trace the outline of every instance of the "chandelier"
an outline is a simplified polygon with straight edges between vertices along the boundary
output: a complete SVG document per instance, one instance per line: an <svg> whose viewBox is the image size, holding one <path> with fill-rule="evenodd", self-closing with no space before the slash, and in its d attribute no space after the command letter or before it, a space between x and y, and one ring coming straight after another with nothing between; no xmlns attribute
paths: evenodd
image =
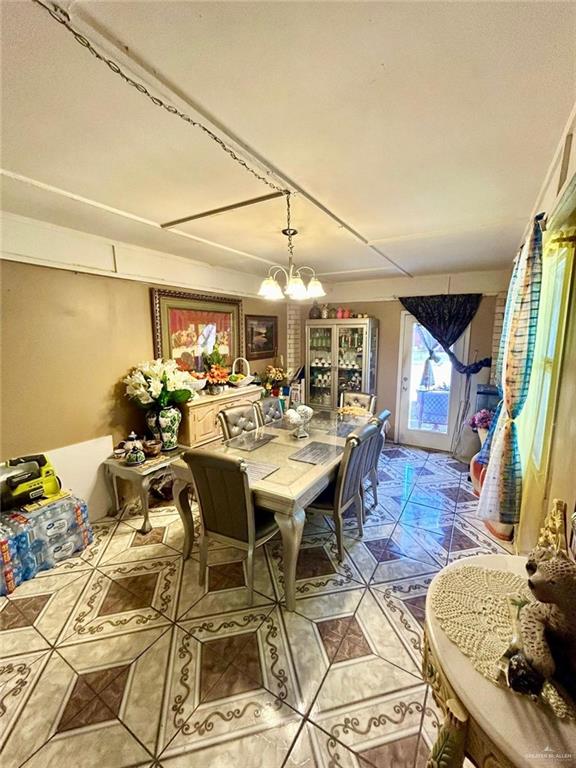
<svg viewBox="0 0 576 768"><path fill-rule="evenodd" d="M321 283L316 276L314 269L308 266L295 267L293 261L293 236L297 234L297 230L291 227L291 210L290 205L291 193L286 190L287 226L281 231L288 239L288 269L278 265L270 268L268 275L262 282L259 290L258 295L269 300L279 300L285 297L298 301L325 296L326 294ZM312 273L306 285L301 275L306 272ZM284 290L277 279L283 277L285 281Z"/></svg>

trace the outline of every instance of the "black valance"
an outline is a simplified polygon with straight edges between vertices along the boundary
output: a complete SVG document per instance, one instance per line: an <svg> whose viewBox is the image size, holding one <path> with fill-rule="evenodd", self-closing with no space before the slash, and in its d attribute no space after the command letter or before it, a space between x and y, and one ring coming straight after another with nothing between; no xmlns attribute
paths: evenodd
<svg viewBox="0 0 576 768"><path fill-rule="evenodd" d="M491 366L492 360L488 357L467 365L458 360L450 348L460 337L466 329L475 315L481 300L482 294L439 295L410 297L399 298L402 304L415 318L437 341L448 355L454 368L460 373L467 375L476 373L485 366Z"/></svg>

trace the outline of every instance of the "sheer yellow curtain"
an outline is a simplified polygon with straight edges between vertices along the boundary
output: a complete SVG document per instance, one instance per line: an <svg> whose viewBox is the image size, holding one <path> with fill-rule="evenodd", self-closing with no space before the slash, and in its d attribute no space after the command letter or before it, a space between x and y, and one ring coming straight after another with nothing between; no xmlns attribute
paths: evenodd
<svg viewBox="0 0 576 768"><path fill-rule="evenodd" d="M576 242L576 227L558 231L546 233L543 261L542 292L539 313L537 334L533 366L527 400L523 411L518 420L518 440L523 470L523 491L520 518L515 537L516 552L526 552L535 544L545 511L549 457L567 316L569 311L570 291Z"/></svg>

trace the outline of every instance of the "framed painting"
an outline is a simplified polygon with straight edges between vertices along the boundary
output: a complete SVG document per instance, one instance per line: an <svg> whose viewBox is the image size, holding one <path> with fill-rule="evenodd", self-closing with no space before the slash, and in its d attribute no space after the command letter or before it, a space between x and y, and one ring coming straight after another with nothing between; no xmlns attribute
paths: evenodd
<svg viewBox="0 0 576 768"><path fill-rule="evenodd" d="M188 370L204 370L203 354L210 354L217 348L226 359L226 364L230 365L241 353L242 345L242 301L237 299L210 296L170 290L152 289L152 303L154 346L154 354L156 358L175 359L181 368Z"/></svg>
<svg viewBox="0 0 576 768"><path fill-rule="evenodd" d="M277 353L278 319L277 316L246 315L245 320L246 356L247 360L258 360L276 357Z"/></svg>

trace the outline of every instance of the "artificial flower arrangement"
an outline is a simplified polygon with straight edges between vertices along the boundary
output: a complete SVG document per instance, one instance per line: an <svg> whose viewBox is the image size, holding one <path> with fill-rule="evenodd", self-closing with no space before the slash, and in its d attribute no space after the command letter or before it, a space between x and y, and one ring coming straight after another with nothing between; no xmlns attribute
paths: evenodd
<svg viewBox="0 0 576 768"><path fill-rule="evenodd" d="M206 375L207 381L209 385L224 385L228 383L229 375L227 369L217 364L213 364L210 368Z"/></svg>
<svg viewBox="0 0 576 768"><path fill-rule="evenodd" d="M163 408L184 403L197 396L193 390L192 379L188 372L180 370L175 360L166 360L158 359L153 361L139 363L123 381L126 385L126 395L141 407L147 409L157 406Z"/></svg>
<svg viewBox="0 0 576 768"><path fill-rule="evenodd" d="M490 428L494 414L494 412L487 409L482 409L473 415L468 422L473 431L477 431L479 429L483 429L487 430Z"/></svg>
<svg viewBox="0 0 576 768"><path fill-rule="evenodd" d="M278 389L282 386L286 379L286 375L282 367L268 365L260 377L261 383L265 388L267 392L269 392L274 389Z"/></svg>

